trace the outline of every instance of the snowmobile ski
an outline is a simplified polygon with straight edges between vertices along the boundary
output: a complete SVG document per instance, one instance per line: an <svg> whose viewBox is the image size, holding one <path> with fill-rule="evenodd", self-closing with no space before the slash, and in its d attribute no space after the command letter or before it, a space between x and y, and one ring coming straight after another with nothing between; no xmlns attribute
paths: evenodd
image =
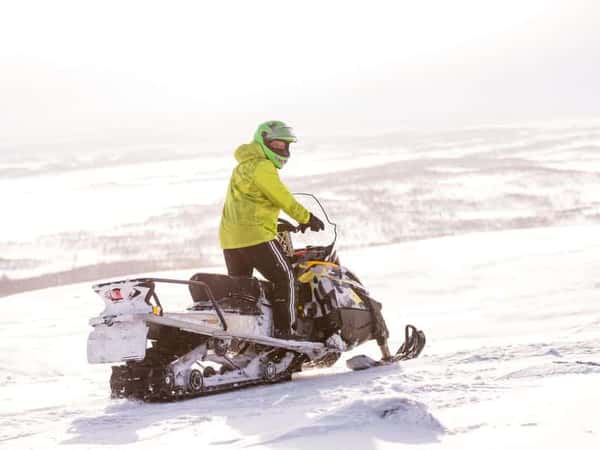
<svg viewBox="0 0 600 450"><path fill-rule="evenodd" d="M405 341L391 358L376 360L364 354L355 356L347 360L346 364L348 368L354 371L393 364L402 361L413 359L418 357L426 344L426 338L424 332L411 325L407 325L405 329Z"/></svg>

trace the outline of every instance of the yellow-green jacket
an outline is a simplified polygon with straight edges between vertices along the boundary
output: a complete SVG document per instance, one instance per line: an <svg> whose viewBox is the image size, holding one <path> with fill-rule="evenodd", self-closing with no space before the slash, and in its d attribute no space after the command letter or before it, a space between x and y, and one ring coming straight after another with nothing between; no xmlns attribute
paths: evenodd
<svg viewBox="0 0 600 450"><path fill-rule="evenodd" d="M222 214L219 234L221 247L225 249L242 248L273 240L277 233L277 219L281 210L300 223L305 223L309 221L310 213L299 203L295 199L280 179L277 170L271 161L267 159L259 144L254 142L242 145L235 151L235 158L239 163L232 173Z"/></svg>

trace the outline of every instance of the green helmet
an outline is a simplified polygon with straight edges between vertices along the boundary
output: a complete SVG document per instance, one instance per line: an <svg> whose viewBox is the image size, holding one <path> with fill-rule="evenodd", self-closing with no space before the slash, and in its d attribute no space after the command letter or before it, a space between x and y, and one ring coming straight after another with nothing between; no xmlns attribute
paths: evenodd
<svg viewBox="0 0 600 450"><path fill-rule="evenodd" d="M296 142L297 140L290 127L283 122L279 121L269 121L260 124L255 133L254 137L254 141L260 145L268 159L274 164L276 168L281 169L285 164L289 158L289 143ZM271 148L269 143L274 140L283 141L287 143L286 148L282 150Z"/></svg>

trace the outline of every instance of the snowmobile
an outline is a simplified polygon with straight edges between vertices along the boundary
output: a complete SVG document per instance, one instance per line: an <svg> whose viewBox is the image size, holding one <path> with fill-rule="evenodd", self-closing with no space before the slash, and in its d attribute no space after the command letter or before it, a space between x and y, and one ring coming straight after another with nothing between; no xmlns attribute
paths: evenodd
<svg viewBox="0 0 600 450"><path fill-rule="evenodd" d="M294 269L298 301L297 308L296 332L301 339L285 340L273 337L273 322L270 298L273 287L270 282L253 277L236 277L213 273L197 273L188 280L161 278L136 278L97 284L92 287L106 304L102 313L88 321L93 328L87 343L88 363L122 363L113 367L110 379L111 396L117 398L135 398L147 401L166 401L194 397L247 386L290 380L293 373L312 367L329 367L344 353L371 339L376 339L385 358L377 361L361 354L347 361L348 368L356 370L418 357L425 344L425 334L411 325L406 326L405 341L393 356L387 348L388 329L381 313L381 304L372 298L360 280L348 269L341 265L335 249L337 226L331 222L320 202L311 194L302 194L311 196L321 209L329 229L333 228L333 241L324 245L308 245L294 249L292 235L299 236L300 227L283 218L278 220L278 238ZM192 303L185 311L171 312L164 309L156 289L166 284L187 286Z"/></svg>

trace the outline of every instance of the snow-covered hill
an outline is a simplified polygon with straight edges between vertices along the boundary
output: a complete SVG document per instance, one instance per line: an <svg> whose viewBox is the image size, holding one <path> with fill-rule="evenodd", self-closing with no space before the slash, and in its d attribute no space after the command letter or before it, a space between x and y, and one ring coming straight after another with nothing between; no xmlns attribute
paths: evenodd
<svg viewBox="0 0 600 450"><path fill-rule="evenodd" d="M303 136L281 176L292 191L315 193L339 227L339 246L346 249L482 231L600 223L600 118L586 120L534 123L427 131L407 130L368 136L313 138ZM223 139L217 146L205 144L195 146L177 141L166 143L141 137L137 146L107 137L97 144L75 141L73 154L58 155L52 146L44 146L35 157L12 160L20 151L0 152L0 191L10 193L3 198L2 234L0 238L0 296L36 289L134 272L202 267L222 263L217 230L229 176L234 165L233 151L240 142Z"/></svg>
<svg viewBox="0 0 600 450"><path fill-rule="evenodd" d="M71 449L106 448L123 445L127 448L309 448L378 449L407 447L457 449L600 449L600 246L600 226L592 225L482 233L369 248L342 254L342 262L358 274L382 303L395 346L400 342L402 326L410 321L426 331L429 343L421 358L400 365L350 373L341 362L329 370L310 371L297 375L292 382L253 388L171 404L145 404L109 398L108 379L111 367L87 365L85 353L89 317L98 313L102 305L87 283L19 294L4 298L0 303L0 448L12 449L65 447ZM176 309L186 306L187 298L168 300L164 296L163 303ZM376 354L373 346L364 346L357 351ZM170 274L188 278L191 273Z"/></svg>

